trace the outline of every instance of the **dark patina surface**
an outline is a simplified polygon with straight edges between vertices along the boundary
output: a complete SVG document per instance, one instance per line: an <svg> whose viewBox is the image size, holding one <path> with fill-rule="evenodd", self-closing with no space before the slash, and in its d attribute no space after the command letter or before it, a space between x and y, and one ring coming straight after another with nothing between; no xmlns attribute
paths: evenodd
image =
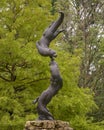
<svg viewBox="0 0 104 130"><path fill-rule="evenodd" d="M57 63L55 62L55 58L57 55L55 51L49 48L51 41L55 39L58 35L59 34L65 30L58 30L58 28L61 24L62 23L64 18L64 13L62 12L58 12L60 13L60 17L54 22L44 31L43 35L40 40L36 43L36 46L40 55L45 56L47 56L51 58L50 65L50 69L51 75L50 84L48 88L44 91L42 93L38 98L34 100L34 103L38 102L37 103L37 107L38 117L39 115L38 119L41 120L54 120L54 118L47 108L47 104L51 101L52 97L56 95L58 91L62 88L63 84L63 81L61 77Z"/></svg>

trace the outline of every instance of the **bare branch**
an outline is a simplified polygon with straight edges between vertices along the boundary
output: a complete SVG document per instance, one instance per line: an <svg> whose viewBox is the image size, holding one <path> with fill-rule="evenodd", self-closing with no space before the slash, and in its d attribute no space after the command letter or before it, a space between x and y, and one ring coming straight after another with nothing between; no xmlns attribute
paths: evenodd
<svg viewBox="0 0 104 130"><path fill-rule="evenodd" d="M12 80L7 79L4 77L0 75L0 78L6 81L10 82Z"/></svg>

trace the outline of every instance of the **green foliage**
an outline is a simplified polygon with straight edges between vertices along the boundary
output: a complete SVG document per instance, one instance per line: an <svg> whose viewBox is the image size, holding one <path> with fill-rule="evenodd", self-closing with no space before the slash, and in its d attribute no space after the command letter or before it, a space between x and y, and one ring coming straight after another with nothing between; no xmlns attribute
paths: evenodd
<svg viewBox="0 0 104 130"><path fill-rule="evenodd" d="M95 93L94 98L95 101L99 108L97 110L90 113L91 119L93 116L93 121L97 122L98 121L99 122L104 120L104 105L103 101L104 97L104 83L103 79L104 75L104 33L103 29L104 29L103 11L104 9L103 2L104 4L103 0L82 0L84 1L78 0L67 0L65 1L61 0L57 0L57 4L56 8L59 10L63 10L66 16L63 24L63 28L66 29L64 35L63 39L65 43L68 43L68 45L64 47L67 50L73 54L76 48L81 48L82 50L82 57L81 55L82 61L81 59L80 74L78 84L79 87L86 88L88 87L89 88Z"/></svg>
<svg viewBox="0 0 104 130"><path fill-rule="evenodd" d="M45 58L40 56L37 51L35 44L37 40L39 40L44 30L56 16L51 15L50 12L52 11L55 13L54 7L51 7L52 1L40 0L1 0L0 3L0 129L4 130L8 129L9 130L22 130L24 126L25 120L33 120L37 118L36 106L31 103L36 97L40 95L42 91L46 89L50 83L49 61L50 62L49 58ZM78 81L80 73L80 68L82 53L82 49L76 48L73 54L63 49L66 46L62 40L60 44L61 34L58 39L54 41L50 46L57 51L58 55L57 61L60 69L63 80L63 88L59 92L52 100L48 107L55 117L55 119L65 120L70 122L74 129L79 130L90 130L94 130L90 120L87 120L88 116L86 115L91 111L96 108L96 106L93 100L93 96L89 89L82 89L78 88ZM80 42L77 36L75 40L72 36L73 40ZM97 124L94 125L98 128Z"/></svg>
<svg viewBox="0 0 104 130"><path fill-rule="evenodd" d="M51 21L52 17L50 14L50 10L51 6L50 2L46 2L45 0L33 0L26 1L22 0L14 1L16 0L1 0L0 3L0 46L1 44L0 51L0 122L1 124L0 129L12 129L23 129L24 124L26 120L36 119L36 111L35 107L32 103L33 100L41 93L43 89L48 86L48 82L45 81L46 79L49 80L49 73L47 69L48 65L48 60L47 58L43 60L42 61L42 57L38 54L35 44L37 40L38 39L39 39L44 29L48 24ZM44 87L43 84L47 84ZM19 128L18 127L19 124Z"/></svg>
<svg viewBox="0 0 104 130"><path fill-rule="evenodd" d="M68 53L60 48L59 46L58 49L59 50L61 51L58 53L59 57L58 56L58 61L61 71L61 73L63 78L64 84L63 82L63 87L58 94L54 97L49 106L50 109L54 115L56 119L59 119L69 121L71 126L76 130L88 130L92 128L93 128L92 130L96 127L91 124L90 126L91 121L88 118L87 113L88 113L97 108L96 104L94 103L93 96L92 92L88 89L89 88L83 89L79 88L77 84L78 82L78 78L80 73L79 71L79 67L81 59L80 56L81 52L82 51L77 49L73 55Z"/></svg>

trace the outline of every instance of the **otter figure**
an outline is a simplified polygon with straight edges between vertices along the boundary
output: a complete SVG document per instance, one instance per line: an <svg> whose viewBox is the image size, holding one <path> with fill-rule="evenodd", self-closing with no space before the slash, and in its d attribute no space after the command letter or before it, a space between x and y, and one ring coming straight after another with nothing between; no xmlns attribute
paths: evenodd
<svg viewBox="0 0 104 130"><path fill-rule="evenodd" d="M57 56L55 51L49 48L50 42L57 37L59 33L63 32L63 30L59 30L59 31L57 30L59 26L60 26L63 21L64 17L64 13L62 12L60 12L60 17L47 28L43 34L42 38L36 43L36 46L40 55L45 56L47 56L51 58L50 65L50 70L51 74L50 83L49 87L44 91L43 91L41 95L34 100L33 103L36 103L37 101L37 108L38 116L38 120L54 120L54 118L47 108L47 104L51 101L52 97L54 97L62 87L63 85L63 81L61 76L59 70L57 63L56 63L54 58Z"/></svg>
<svg viewBox="0 0 104 130"><path fill-rule="evenodd" d="M50 80L51 82L49 88L42 92L42 93L37 99L38 104L37 107L37 111L39 116L38 119L41 120L53 120L54 118L47 108L46 109L47 104L51 101L52 97L56 95L61 88L63 84L63 81L61 77L57 63L52 59L50 63L51 78ZM34 103L36 102L35 100Z"/></svg>
<svg viewBox="0 0 104 130"><path fill-rule="evenodd" d="M39 53L43 56L56 57L57 56L55 51L51 49L49 49L50 42L55 39L58 35L59 34L65 30L57 30L59 26L60 26L63 21L64 17L64 13L62 12L58 12L60 13L60 17L54 22L45 30L41 39L36 43L36 47L37 47Z"/></svg>

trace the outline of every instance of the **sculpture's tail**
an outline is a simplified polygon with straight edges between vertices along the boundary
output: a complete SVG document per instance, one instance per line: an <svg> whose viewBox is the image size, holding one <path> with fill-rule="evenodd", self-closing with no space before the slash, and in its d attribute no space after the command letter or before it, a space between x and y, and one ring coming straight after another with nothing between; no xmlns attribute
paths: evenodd
<svg viewBox="0 0 104 130"><path fill-rule="evenodd" d="M59 19L54 22L53 23L50 27L50 30L53 32L55 32L59 26L60 26L63 21L64 17L64 13L60 11L59 14L60 12L60 17L58 18Z"/></svg>

